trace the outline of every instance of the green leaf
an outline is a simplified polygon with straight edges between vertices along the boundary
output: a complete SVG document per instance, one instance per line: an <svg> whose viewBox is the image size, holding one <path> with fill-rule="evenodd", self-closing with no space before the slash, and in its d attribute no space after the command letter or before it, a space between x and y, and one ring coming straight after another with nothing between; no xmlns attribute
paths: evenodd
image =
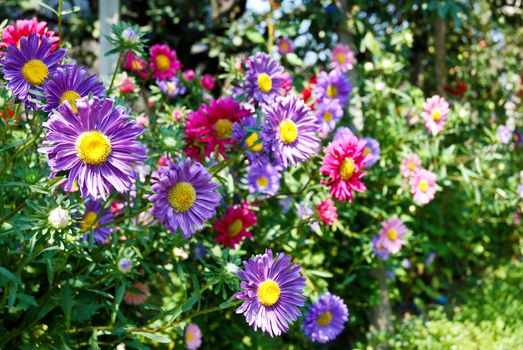
<svg viewBox="0 0 523 350"><path fill-rule="evenodd" d="M139 335L152 340L159 343L171 343L171 341L170 337L166 336L166 335L154 333L142 332L133 332L133 334Z"/></svg>
<svg viewBox="0 0 523 350"><path fill-rule="evenodd" d="M73 297L71 289L71 287L67 284L61 288L61 306L64 312L65 317L66 327L68 328L70 327L71 315L73 303Z"/></svg>
<svg viewBox="0 0 523 350"><path fill-rule="evenodd" d="M191 309L194 304L198 301L200 296L199 293L193 293L191 297L184 303L181 310L183 311L181 312L185 312Z"/></svg>
<svg viewBox="0 0 523 350"><path fill-rule="evenodd" d="M254 29L250 29L245 32L246 37L252 42L256 44L261 44L265 42L265 40L262 34L258 31Z"/></svg>
<svg viewBox="0 0 523 350"><path fill-rule="evenodd" d="M285 55L285 59L291 64L295 66L302 66L303 64L303 60L298 56L294 53L287 53L289 54Z"/></svg>
<svg viewBox="0 0 523 350"><path fill-rule="evenodd" d="M20 279L8 270L5 268L0 266L0 275L1 275L9 281L18 285L22 285L22 283ZM2 284L5 285L5 283Z"/></svg>

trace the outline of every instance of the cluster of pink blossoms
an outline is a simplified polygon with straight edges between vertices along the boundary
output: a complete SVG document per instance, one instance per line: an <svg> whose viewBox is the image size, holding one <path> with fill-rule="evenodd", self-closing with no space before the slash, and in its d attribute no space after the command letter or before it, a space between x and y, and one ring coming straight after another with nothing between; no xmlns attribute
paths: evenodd
<svg viewBox="0 0 523 350"><path fill-rule="evenodd" d="M408 179L412 194L415 202L421 205L424 205L428 203L434 198L436 190L436 175L432 172L421 167L421 161L416 154L409 154L402 160L400 169L402 176Z"/></svg>

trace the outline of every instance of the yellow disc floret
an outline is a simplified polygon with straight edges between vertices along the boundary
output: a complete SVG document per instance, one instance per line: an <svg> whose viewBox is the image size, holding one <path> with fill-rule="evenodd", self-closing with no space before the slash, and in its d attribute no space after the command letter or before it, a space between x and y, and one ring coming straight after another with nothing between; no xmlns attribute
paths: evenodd
<svg viewBox="0 0 523 350"><path fill-rule="evenodd" d="M332 320L332 316L331 312L327 311L325 311L318 317L317 322L319 326L326 326L330 324Z"/></svg>
<svg viewBox="0 0 523 350"><path fill-rule="evenodd" d="M84 216L80 222L80 227L82 231L87 231L92 229L96 229L98 226L97 212L89 211Z"/></svg>
<svg viewBox="0 0 523 350"><path fill-rule="evenodd" d="M348 180L353 174L355 170L355 165L354 160L350 157L346 157L343 161L340 168L340 177L344 180Z"/></svg>
<svg viewBox="0 0 523 350"><path fill-rule="evenodd" d="M263 176L262 176L258 178L257 181L258 186L263 188L267 187L269 182L267 177Z"/></svg>
<svg viewBox="0 0 523 350"><path fill-rule="evenodd" d="M258 287L258 299L261 304L267 307L274 305L279 299L280 295L280 287L276 282L271 279L267 279L261 283Z"/></svg>
<svg viewBox="0 0 523 350"><path fill-rule="evenodd" d="M236 219L228 226L229 237L234 237L238 235L241 231L243 227L243 223L241 219Z"/></svg>
<svg viewBox="0 0 523 350"><path fill-rule="evenodd" d="M161 71L167 71L170 67L170 62L169 58L165 55L164 54L160 54L156 56L156 64L157 68Z"/></svg>
<svg viewBox="0 0 523 350"><path fill-rule="evenodd" d="M435 121L439 121L441 118L441 112L438 110L434 110L432 113L432 119Z"/></svg>
<svg viewBox="0 0 523 350"><path fill-rule="evenodd" d="M333 116L331 112L326 112L323 117L324 121L326 122L330 122L332 120Z"/></svg>
<svg viewBox="0 0 523 350"><path fill-rule="evenodd" d="M68 101L72 109L75 114L77 113L77 110L75 101L81 98L81 97L77 92L70 90L66 90L62 95L60 100L60 104L61 104L66 101Z"/></svg>
<svg viewBox="0 0 523 350"><path fill-rule="evenodd" d="M258 82L258 88L264 93L266 93L272 90L272 81L270 76L266 73L262 73L258 75L257 84Z"/></svg>
<svg viewBox="0 0 523 350"><path fill-rule="evenodd" d="M247 146L250 150L254 152L258 152L262 150L263 146L263 142L259 142L259 137L257 133L253 133L248 137L247 137L245 141Z"/></svg>
<svg viewBox="0 0 523 350"><path fill-rule="evenodd" d="M280 139L281 139L283 143L288 144L289 144L293 143L296 139L298 135L298 130L295 123L292 120L286 119L280 123L278 127Z"/></svg>
<svg viewBox="0 0 523 350"><path fill-rule="evenodd" d="M48 69L46 65L42 60L34 59L29 61L23 66L22 70L22 74L25 80L30 84L34 86L39 86L43 85L45 78L47 78L49 74Z"/></svg>
<svg viewBox="0 0 523 350"><path fill-rule="evenodd" d="M330 84L327 86L326 93L327 97L331 98L335 98L337 97L339 92L337 87Z"/></svg>
<svg viewBox="0 0 523 350"><path fill-rule="evenodd" d="M180 213L186 212L191 209L196 199L196 192L192 184L188 182L178 182L169 192L168 197L168 201L171 206L175 212Z"/></svg>
<svg viewBox="0 0 523 350"><path fill-rule="evenodd" d="M103 164L111 153L112 148L110 141L108 137L102 133L98 131L89 131L81 134L76 143L76 148L78 157L87 165L98 165Z"/></svg>
<svg viewBox="0 0 523 350"><path fill-rule="evenodd" d="M394 229L390 229L387 234L388 238L393 241L397 239L398 235L397 233Z"/></svg>
<svg viewBox="0 0 523 350"><path fill-rule="evenodd" d="M340 54L337 55L337 60L339 64L344 63L346 58L345 55L340 53Z"/></svg>
<svg viewBox="0 0 523 350"><path fill-rule="evenodd" d="M419 187L420 191L425 192L428 190L428 182L425 180L421 180L419 183Z"/></svg>
<svg viewBox="0 0 523 350"><path fill-rule="evenodd" d="M216 133L219 139L226 139L231 137L233 124L227 119L219 119L215 124Z"/></svg>

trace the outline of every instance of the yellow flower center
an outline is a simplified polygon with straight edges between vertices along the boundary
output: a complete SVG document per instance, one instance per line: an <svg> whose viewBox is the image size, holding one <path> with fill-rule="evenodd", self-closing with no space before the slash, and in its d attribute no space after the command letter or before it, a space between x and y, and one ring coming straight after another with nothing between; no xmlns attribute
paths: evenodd
<svg viewBox="0 0 523 350"><path fill-rule="evenodd" d="M62 95L60 100L60 104L61 104L66 101L68 101L74 113L76 114L77 112L75 101L81 97L77 92L70 90L66 90Z"/></svg>
<svg viewBox="0 0 523 350"><path fill-rule="evenodd" d="M258 152L262 150L263 146L263 143L261 142L257 142L259 141L259 137L257 133L253 133L248 137L246 139L246 144L249 149L254 152Z"/></svg>
<svg viewBox="0 0 523 350"><path fill-rule="evenodd" d="M519 142L519 135L518 134L514 134L513 136L513 140L517 142L518 140Z"/></svg>
<svg viewBox="0 0 523 350"><path fill-rule="evenodd" d="M88 211L84 216L80 222L80 227L82 231L87 231L92 229L96 229L98 226L97 217L97 213L93 212L94 211Z"/></svg>
<svg viewBox="0 0 523 350"><path fill-rule="evenodd" d="M337 60L339 64L344 63L346 58L345 55L340 53L340 54L337 55Z"/></svg>
<svg viewBox="0 0 523 350"><path fill-rule="evenodd" d="M187 332L186 336L186 340L189 344L190 343L194 341L194 334L191 332Z"/></svg>
<svg viewBox="0 0 523 350"><path fill-rule="evenodd" d="M323 117L324 121L326 122L330 122L332 120L333 116L331 112L326 112Z"/></svg>
<svg viewBox="0 0 523 350"><path fill-rule="evenodd" d="M340 168L340 175L343 180L348 180L353 174L355 169L355 165L354 160L350 157L346 157L343 161Z"/></svg>
<svg viewBox="0 0 523 350"><path fill-rule="evenodd" d="M175 212L179 213L183 213L188 211L193 205L196 199L196 192L192 184L188 182L178 182L169 192L168 197L168 201L170 205L171 205Z"/></svg>
<svg viewBox="0 0 523 350"><path fill-rule="evenodd" d="M388 238L393 241L397 239L398 234L397 233L394 229L390 229L387 234Z"/></svg>
<svg viewBox="0 0 523 350"><path fill-rule="evenodd" d="M339 92L337 87L330 84L327 86L326 93L327 97L331 98L335 98L337 97Z"/></svg>
<svg viewBox="0 0 523 350"><path fill-rule="evenodd" d="M258 186L263 188L267 187L269 182L267 177L263 176L262 176L258 178L257 181Z"/></svg>
<svg viewBox="0 0 523 350"><path fill-rule="evenodd" d="M157 68L161 71L167 71L170 67L170 62L169 58L165 55L164 54L160 54L156 56L156 64Z"/></svg>
<svg viewBox="0 0 523 350"><path fill-rule="evenodd" d="M142 63L140 61L136 60L133 60L131 64L133 69L138 70L142 70L143 68ZM157 61L158 63L158 59L157 57Z"/></svg>
<svg viewBox="0 0 523 350"><path fill-rule="evenodd" d="M323 327L329 325L332 319L332 315L329 311L325 311L318 317L317 321L318 325Z"/></svg>
<svg viewBox="0 0 523 350"><path fill-rule="evenodd" d="M419 183L419 188L422 192L426 192L428 188L428 182L425 180L421 180Z"/></svg>
<svg viewBox="0 0 523 350"><path fill-rule="evenodd" d="M109 138L102 133L98 131L92 131L88 132L85 132L81 134L76 143L76 148L78 157L86 164L91 165L98 165L103 164L111 153L112 149L111 144Z"/></svg>
<svg viewBox="0 0 523 350"><path fill-rule="evenodd" d="M176 88L174 84L168 84L167 88L169 92L174 93L174 92Z"/></svg>
<svg viewBox="0 0 523 350"><path fill-rule="evenodd" d="M271 78L268 74L264 73L262 73L258 75L258 77L257 81L259 89L264 93L266 93L272 90L272 82Z"/></svg>
<svg viewBox="0 0 523 350"><path fill-rule="evenodd" d="M29 83L34 86L40 86L44 84L44 79L48 77L49 73L48 69L44 62L38 59L34 59L29 61L23 66L22 70L22 74L25 80Z"/></svg>
<svg viewBox="0 0 523 350"><path fill-rule="evenodd" d="M231 137L232 133L232 129L233 125L229 120L225 119L219 119L215 124L216 133L219 139L226 139Z"/></svg>
<svg viewBox="0 0 523 350"><path fill-rule="evenodd" d="M363 153L365 156L370 154L371 152L370 148L369 147L365 147Z"/></svg>
<svg viewBox="0 0 523 350"><path fill-rule="evenodd" d="M412 171L415 170L415 164L413 162L409 162L408 164L408 168Z"/></svg>
<svg viewBox="0 0 523 350"><path fill-rule="evenodd" d="M241 219L237 219L232 222L232 223L228 228L229 234L228 236L230 237L234 237L238 235L242 229L243 227L243 223Z"/></svg>
<svg viewBox="0 0 523 350"><path fill-rule="evenodd" d="M258 288L258 299L261 304L267 307L274 305L279 299L280 295L280 288L278 284L274 281L270 279L267 279L260 284Z"/></svg>
<svg viewBox="0 0 523 350"><path fill-rule="evenodd" d="M432 119L435 121L439 121L441 118L441 114L439 110L434 110L432 113Z"/></svg>
<svg viewBox="0 0 523 350"><path fill-rule="evenodd" d="M286 119L280 123L278 127L280 138L285 144L289 144L295 141L297 137L298 133L298 130L295 123L292 120Z"/></svg>
<svg viewBox="0 0 523 350"><path fill-rule="evenodd" d="M377 246L376 245L378 251L383 251L383 245L380 243L378 243Z"/></svg>

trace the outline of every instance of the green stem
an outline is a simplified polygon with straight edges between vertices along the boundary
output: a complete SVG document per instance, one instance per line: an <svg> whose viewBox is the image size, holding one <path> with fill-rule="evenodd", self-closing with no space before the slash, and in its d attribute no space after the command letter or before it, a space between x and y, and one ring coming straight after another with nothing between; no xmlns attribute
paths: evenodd
<svg viewBox="0 0 523 350"><path fill-rule="evenodd" d="M111 92L113 87L116 75L119 69L120 63L121 60L124 53L124 52L122 49L119 54L118 60L117 60L116 64L112 77L110 85L108 90L108 94Z"/></svg>
<svg viewBox="0 0 523 350"><path fill-rule="evenodd" d="M63 0L59 0L58 7L58 32L59 42L59 46L61 46L62 30L62 14Z"/></svg>

